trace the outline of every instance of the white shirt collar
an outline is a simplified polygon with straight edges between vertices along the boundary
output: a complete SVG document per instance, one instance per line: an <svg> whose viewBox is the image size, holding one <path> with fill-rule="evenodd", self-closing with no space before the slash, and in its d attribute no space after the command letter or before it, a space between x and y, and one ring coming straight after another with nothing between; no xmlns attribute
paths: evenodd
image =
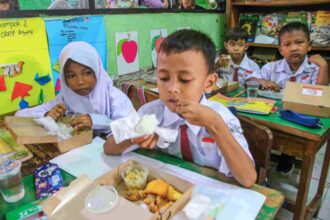
<svg viewBox="0 0 330 220"><path fill-rule="evenodd" d="M281 64L277 65L275 72L280 73L292 74L292 70L291 70L289 65L286 59L284 59L279 63ZM306 55L303 62L295 73L294 75L297 75L301 73L306 71L310 71L309 68L313 68L316 66L313 64L308 64L308 59L307 55Z"/></svg>
<svg viewBox="0 0 330 220"><path fill-rule="evenodd" d="M243 58L239 66L241 66L239 67L245 70L250 70L251 69L249 65L248 57L247 57L246 53L245 53Z"/></svg>

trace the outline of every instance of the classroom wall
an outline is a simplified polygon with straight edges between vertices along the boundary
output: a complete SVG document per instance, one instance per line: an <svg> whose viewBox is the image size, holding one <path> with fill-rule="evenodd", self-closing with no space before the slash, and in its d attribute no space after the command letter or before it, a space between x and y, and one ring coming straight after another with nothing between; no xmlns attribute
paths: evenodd
<svg viewBox="0 0 330 220"><path fill-rule="evenodd" d="M216 45L217 51L223 48L223 37L225 21L225 14L184 13L155 13L153 14L132 14L110 15L105 15L104 19L107 37L107 48L108 52L107 57L108 71L111 76L116 75L117 69L115 43L115 33L117 32L138 31L139 56L140 68L150 67L152 66L151 55L150 30L155 29L159 29L166 28L169 34L175 31L179 27L190 27L193 29L201 31L208 34L212 39Z"/></svg>

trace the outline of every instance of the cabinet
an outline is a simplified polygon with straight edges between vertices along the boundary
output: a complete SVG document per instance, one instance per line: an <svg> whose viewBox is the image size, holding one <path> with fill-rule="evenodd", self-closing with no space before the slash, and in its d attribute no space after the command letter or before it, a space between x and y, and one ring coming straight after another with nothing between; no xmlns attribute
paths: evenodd
<svg viewBox="0 0 330 220"><path fill-rule="evenodd" d="M255 0L257 1L249 0L227 0L226 4L227 22L227 27L231 28L237 25L239 18L239 13L274 13L278 12L307 11L330 10L330 0L276 0L272 1L266 0ZM328 62L329 67L330 65L330 46L326 47L312 47L311 53L320 53ZM253 50L255 48L272 48L277 49L277 45L268 44L250 43L250 50ZM330 76L330 67L329 69L329 78Z"/></svg>

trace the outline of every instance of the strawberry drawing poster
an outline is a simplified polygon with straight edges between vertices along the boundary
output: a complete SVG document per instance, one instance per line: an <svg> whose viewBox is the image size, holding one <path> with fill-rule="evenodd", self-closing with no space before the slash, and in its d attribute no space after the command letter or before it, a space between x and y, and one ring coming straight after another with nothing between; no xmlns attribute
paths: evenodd
<svg viewBox="0 0 330 220"><path fill-rule="evenodd" d="M138 71L139 69L138 45L138 34L135 30L134 32L128 32L116 33L115 35L116 53L117 63L118 75L121 75Z"/></svg>
<svg viewBox="0 0 330 220"><path fill-rule="evenodd" d="M50 100L54 98L53 80L51 70L45 25L42 18L24 18L20 19L4 19L0 21L0 88L0 115L4 114L28 107L34 106Z"/></svg>
<svg viewBox="0 0 330 220"><path fill-rule="evenodd" d="M154 67L157 67L157 54L158 54L161 43L167 36L167 29L159 29L157 30L152 30L150 31L151 47L151 54L152 62Z"/></svg>
<svg viewBox="0 0 330 220"><path fill-rule="evenodd" d="M59 78L60 74L59 61L59 55L64 46L71 42L78 41L83 41L87 42L93 46L97 51L101 58L102 63L105 69L107 69L106 56L106 36L104 24L103 16L81 16L68 19L53 19L45 21L48 38L50 58L51 62L53 78L54 78L54 85L56 94L60 93L60 83Z"/></svg>

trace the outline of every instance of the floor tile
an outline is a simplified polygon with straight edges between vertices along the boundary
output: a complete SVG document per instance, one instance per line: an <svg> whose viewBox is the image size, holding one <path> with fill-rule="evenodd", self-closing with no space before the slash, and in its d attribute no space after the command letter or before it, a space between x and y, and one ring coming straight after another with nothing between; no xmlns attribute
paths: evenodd
<svg viewBox="0 0 330 220"><path fill-rule="evenodd" d="M325 197L324 201L322 203L321 208L317 217L323 220L330 220L330 190L328 190Z"/></svg>
<svg viewBox="0 0 330 220"><path fill-rule="evenodd" d="M322 167L324 156L323 154L317 154L315 160L313 170L312 177L313 179L317 179L317 181L320 177ZM330 183L330 166L328 170L327 181L325 182Z"/></svg>

